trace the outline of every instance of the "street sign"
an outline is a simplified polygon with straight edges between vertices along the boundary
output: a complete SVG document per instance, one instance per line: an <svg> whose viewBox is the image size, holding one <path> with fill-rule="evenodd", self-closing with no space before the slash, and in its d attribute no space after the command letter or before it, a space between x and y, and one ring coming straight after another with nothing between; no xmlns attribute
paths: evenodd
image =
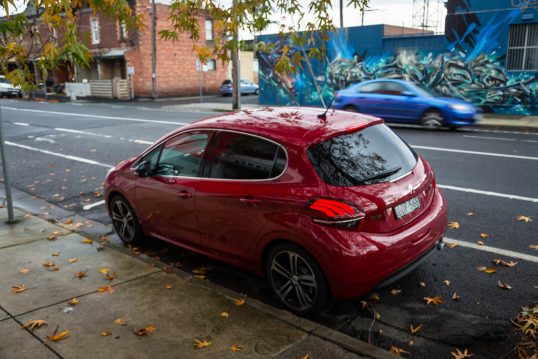
<svg viewBox="0 0 538 359"><path fill-rule="evenodd" d="M135 74L135 70L134 66L128 66L127 69L127 74L129 75L133 75Z"/></svg>

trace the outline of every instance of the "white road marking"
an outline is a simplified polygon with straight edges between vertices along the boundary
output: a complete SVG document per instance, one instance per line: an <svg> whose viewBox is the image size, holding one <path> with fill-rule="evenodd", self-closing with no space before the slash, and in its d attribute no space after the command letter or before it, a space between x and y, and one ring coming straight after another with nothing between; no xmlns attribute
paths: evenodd
<svg viewBox="0 0 538 359"><path fill-rule="evenodd" d="M112 168L112 165L106 164L96 161L76 156L68 155L63 154L50 151L36 148L8 141L5 141L6 146L7 145L24 149L54 156L72 160L75 161L107 168Z"/></svg>
<svg viewBox="0 0 538 359"><path fill-rule="evenodd" d="M538 136L538 132L525 132L515 131L497 130L477 129L471 129L467 128L462 131L475 132L494 133L508 134L525 135L529 135Z"/></svg>
<svg viewBox="0 0 538 359"><path fill-rule="evenodd" d="M452 190L464 192L498 197L510 199L525 201L536 203L538 203L538 198L535 198L515 195L499 193L495 192L479 190L475 189L458 187L454 186L444 185L438 184L439 188Z"/></svg>
<svg viewBox="0 0 538 359"><path fill-rule="evenodd" d="M534 143L538 143L538 140L529 140L517 139L509 138L495 137L483 136L463 135L463 137L468 138L478 139L487 140L509 141L516 142L523 142Z"/></svg>
<svg viewBox="0 0 538 359"><path fill-rule="evenodd" d="M91 204L85 205L81 208L86 211L98 206L105 204L105 200L102 200Z"/></svg>
<svg viewBox="0 0 538 359"><path fill-rule="evenodd" d="M14 125L25 126L29 126L31 125L27 123L17 122L13 122Z"/></svg>
<svg viewBox="0 0 538 359"><path fill-rule="evenodd" d="M47 137L35 137L34 141L35 140L37 142L46 142L54 144L56 142L52 139Z"/></svg>
<svg viewBox="0 0 538 359"><path fill-rule="evenodd" d="M488 156L496 157L500 157L516 159L538 160L538 157L525 156L511 155L506 154L494 153L474 151L462 150L446 148L441 148L425 146L411 145L414 148L435 151L448 152L468 154Z"/></svg>
<svg viewBox="0 0 538 359"><path fill-rule="evenodd" d="M84 131L71 129L61 128L55 128L52 130L63 132L65 132L77 134L82 134L92 136L107 138L112 138L112 136L108 135L100 134Z"/></svg>
<svg viewBox="0 0 538 359"><path fill-rule="evenodd" d="M149 145L153 144L153 142L142 140L132 140L132 142L140 144Z"/></svg>
<svg viewBox="0 0 538 359"><path fill-rule="evenodd" d="M25 109L10 107L2 107L3 110L8 110L25 112L38 113L57 115L67 116L71 116L87 118L108 119L108 120L127 121L136 122L151 123L166 124L180 126L188 125L189 123L169 121L153 120L135 118L112 116L97 115L74 113L66 112L50 111L29 109Z"/></svg>
<svg viewBox="0 0 538 359"><path fill-rule="evenodd" d="M485 245L482 246L477 244L465 241L458 240L450 238L444 238L445 243L453 243L457 245L462 247L469 248L486 252L508 257L514 258L531 262L538 263L538 256L535 256L508 250L498 248Z"/></svg>

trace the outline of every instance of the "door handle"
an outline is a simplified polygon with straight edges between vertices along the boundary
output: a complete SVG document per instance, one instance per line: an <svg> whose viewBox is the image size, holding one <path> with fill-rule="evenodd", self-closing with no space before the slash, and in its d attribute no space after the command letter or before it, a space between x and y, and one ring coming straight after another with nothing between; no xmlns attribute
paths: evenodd
<svg viewBox="0 0 538 359"><path fill-rule="evenodd" d="M192 197L192 194L189 192L185 190L178 192L178 197L182 199L188 199Z"/></svg>
<svg viewBox="0 0 538 359"><path fill-rule="evenodd" d="M242 197L238 200L242 203L244 203L248 205L253 205L260 204L261 202L261 200L255 197L247 196L249 197Z"/></svg>

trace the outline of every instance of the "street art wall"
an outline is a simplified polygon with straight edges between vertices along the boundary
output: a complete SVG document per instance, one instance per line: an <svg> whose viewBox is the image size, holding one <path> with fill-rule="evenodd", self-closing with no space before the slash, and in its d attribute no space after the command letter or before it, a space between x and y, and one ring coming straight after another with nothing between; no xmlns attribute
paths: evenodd
<svg viewBox="0 0 538 359"><path fill-rule="evenodd" d="M428 36L424 36L424 44L411 47L399 46L403 42L393 38L380 39L384 43L373 50L360 48L360 39L353 41L343 41L343 33L334 33L328 42L327 56L321 60L313 60L296 74L277 74L273 70L279 55L279 48L290 45L285 38L269 37L276 45L274 52L259 54L261 91L260 104L321 106L321 98L329 103L335 91L361 81L382 78L404 79L412 81L441 95L463 99L482 107L487 111L504 114L538 114L538 76L536 72L508 72L506 66L509 24L518 23L524 13L537 10L529 8L529 1L523 0L488 1L472 0L451 0L447 5L450 14L447 18L447 27L442 49L427 49ZM504 11L478 11L482 16L474 15L473 5L487 3L491 6L504 6ZM308 49L294 47L294 51L303 51L307 53Z"/></svg>

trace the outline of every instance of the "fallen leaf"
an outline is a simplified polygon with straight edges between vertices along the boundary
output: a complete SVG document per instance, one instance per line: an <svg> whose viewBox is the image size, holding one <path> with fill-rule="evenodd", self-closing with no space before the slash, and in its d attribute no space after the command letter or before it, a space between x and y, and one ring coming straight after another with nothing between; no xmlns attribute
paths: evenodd
<svg viewBox="0 0 538 359"><path fill-rule="evenodd" d="M126 317L120 317L114 320L115 325L116 324L122 326L126 325L128 320Z"/></svg>
<svg viewBox="0 0 538 359"><path fill-rule="evenodd" d="M24 329L28 328L29 329L33 331L34 329L39 328L44 325L49 325L43 320L31 320L27 322L21 327Z"/></svg>
<svg viewBox="0 0 538 359"><path fill-rule="evenodd" d="M60 256L60 253L62 252L56 251L51 254L53 256Z"/></svg>
<svg viewBox="0 0 538 359"><path fill-rule="evenodd" d="M238 352L243 350L244 346L239 345L237 344L233 344L230 348L230 350L234 352Z"/></svg>
<svg viewBox="0 0 538 359"><path fill-rule="evenodd" d="M219 317L224 318L228 318L230 314L228 313L230 312L223 311L225 312L221 312L219 315Z"/></svg>
<svg viewBox="0 0 538 359"><path fill-rule="evenodd" d="M301 359L309 359L310 358L309 354L305 354L302 358L301 356Z"/></svg>
<svg viewBox="0 0 538 359"><path fill-rule="evenodd" d="M449 228L454 229L458 229L460 228L460 224L457 222L449 222L448 225Z"/></svg>
<svg viewBox="0 0 538 359"><path fill-rule="evenodd" d="M532 217L521 215L519 215L516 217L517 221L521 221L526 223L531 222L532 222Z"/></svg>
<svg viewBox="0 0 538 359"><path fill-rule="evenodd" d="M496 272L497 270L494 268L488 267L490 268L483 266L478 266L480 267L476 267L476 269L487 274L492 274Z"/></svg>
<svg viewBox="0 0 538 359"><path fill-rule="evenodd" d="M390 352L398 356L401 356L401 354L406 354L410 353L401 348L399 348L395 346L391 346L389 350L389 352Z"/></svg>
<svg viewBox="0 0 538 359"><path fill-rule="evenodd" d="M88 238L86 238L81 241L83 244L92 244L93 242L94 241Z"/></svg>
<svg viewBox="0 0 538 359"><path fill-rule="evenodd" d="M117 273L115 272L109 272L103 277L106 279L110 281L114 280L117 276Z"/></svg>
<svg viewBox="0 0 538 359"><path fill-rule="evenodd" d="M476 242L478 243L477 244L482 246L486 245L484 244L486 243L480 240Z"/></svg>
<svg viewBox="0 0 538 359"><path fill-rule="evenodd" d="M450 286L451 282L450 280L444 280L443 282L446 286Z"/></svg>
<svg viewBox="0 0 538 359"><path fill-rule="evenodd" d="M394 296L399 295L402 291L398 289L392 289L390 292L390 294Z"/></svg>
<svg viewBox="0 0 538 359"><path fill-rule="evenodd" d="M484 239L485 239L489 238L489 234L485 233L480 233L480 237Z"/></svg>
<svg viewBox="0 0 538 359"><path fill-rule="evenodd" d="M203 280L207 278L205 275L196 275L194 276L196 279Z"/></svg>
<svg viewBox="0 0 538 359"><path fill-rule="evenodd" d="M474 216L474 212L467 212L466 215L469 216Z"/></svg>
<svg viewBox="0 0 538 359"><path fill-rule="evenodd" d="M72 298L68 301L69 306L70 305L78 305L80 302L80 300L76 297Z"/></svg>
<svg viewBox="0 0 538 359"><path fill-rule="evenodd" d="M529 248L534 250L538 250L538 245L529 245Z"/></svg>
<svg viewBox="0 0 538 359"><path fill-rule="evenodd" d="M422 287L426 287L426 283L424 282L419 282L419 286Z"/></svg>
<svg viewBox="0 0 538 359"><path fill-rule="evenodd" d="M101 268L99 271L99 273L103 274L107 274L109 270L107 269L109 268Z"/></svg>
<svg viewBox="0 0 538 359"><path fill-rule="evenodd" d="M456 348L456 352L451 352L451 356L452 355L454 359L463 359L471 357L474 354L469 353L467 349L466 348L463 352L458 348Z"/></svg>
<svg viewBox="0 0 538 359"><path fill-rule="evenodd" d="M374 293L370 295L368 299L371 302L377 302L381 300L379 299L381 299L379 294L378 293Z"/></svg>
<svg viewBox="0 0 538 359"><path fill-rule="evenodd" d="M504 283L500 281L498 281L498 286L503 289L509 290L513 288L507 283Z"/></svg>
<svg viewBox="0 0 538 359"><path fill-rule="evenodd" d="M78 261L78 258L69 258L68 261L68 263L74 263Z"/></svg>
<svg viewBox="0 0 538 359"><path fill-rule="evenodd" d="M100 335L104 337L109 336L113 333L109 330L104 330L106 331L102 331L101 330Z"/></svg>
<svg viewBox="0 0 538 359"><path fill-rule="evenodd" d="M110 293L114 292L114 290L112 286L102 286L97 289L98 292L103 293Z"/></svg>
<svg viewBox="0 0 538 359"><path fill-rule="evenodd" d="M54 341L58 341L66 338L70 335L70 331L69 330L61 331L63 332L58 332L59 330L59 325L58 325L51 335L47 337L49 340Z"/></svg>
<svg viewBox="0 0 538 359"><path fill-rule="evenodd" d="M204 339L205 340L200 340L196 339L194 345L195 348L198 349L202 349L207 347L211 345L213 343Z"/></svg>
<svg viewBox="0 0 538 359"><path fill-rule="evenodd" d="M12 286L11 291L13 293L21 293L27 290L27 287L23 284L19 284L21 285Z"/></svg>
<svg viewBox="0 0 538 359"><path fill-rule="evenodd" d="M27 268L23 268L19 270L19 273L24 274L28 274L31 270Z"/></svg>
<svg viewBox="0 0 538 359"><path fill-rule="evenodd" d="M64 221L64 224L69 225L73 224L73 220L71 219L66 219L68 220Z"/></svg>
<svg viewBox="0 0 538 359"><path fill-rule="evenodd" d="M235 298L233 301L236 306L240 306L245 304L246 300L243 296L242 298Z"/></svg>
<svg viewBox="0 0 538 359"><path fill-rule="evenodd" d="M80 279L81 279L87 276L87 274L88 270L86 269L87 270L76 272L74 275L74 276Z"/></svg>
<svg viewBox="0 0 538 359"><path fill-rule="evenodd" d="M501 259L493 259L492 262L496 265L501 265L507 267L515 267L518 263L519 262L511 261L505 261Z"/></svg>
<svg viewBox="0 0 538 359"><path fill-rule="evenodd" d="M433 297L424 297L423 299L427 305L431 305L430 304L437 306L438 304L442 304L444 303L441 297L440 296L437 296Z"/></svg>
<svg viewBox="0 0 538 359"><path fill-rule="evenodd" d="M447 247L452 249L453 248L457 247L458 245L458 244L451 242L447 242L446 245Z"/></svg>
<svg viewBox="0 0 538 359"><path fill-rule="evenodd" d="M168 284L164 287L167 289L170 289L174 287L170 284Z"/></svg>
<svg viewBox="0 0 538 359"><path fill-rule="evenodd" d="M153 332L156 331L157 328L155 326L151 325L148 325L143 328L139 329L134 329L133 332L138 336L143 336Z"/></svg>
<svg viewBox="0 0 538 359"><path fill-rule="evenodd" d="M411 324L409 330L411 335L415 334L419 332L423 329L423 324L419 324L419 325L415 327L412 325Z"/></svg>
<svg viewBox="0 0 538 359"><path fill-rule="evenodd" d="M48 268L55 267L55 263L52 261L48 260L42 263L43 267Z"/></svg>
<svg viewBox="0 0 538 359"><path fill-rule="evenodd" d="M461 298L462 297L455 292L452 296L451 299L455 301L459 301Z"/></svg>

